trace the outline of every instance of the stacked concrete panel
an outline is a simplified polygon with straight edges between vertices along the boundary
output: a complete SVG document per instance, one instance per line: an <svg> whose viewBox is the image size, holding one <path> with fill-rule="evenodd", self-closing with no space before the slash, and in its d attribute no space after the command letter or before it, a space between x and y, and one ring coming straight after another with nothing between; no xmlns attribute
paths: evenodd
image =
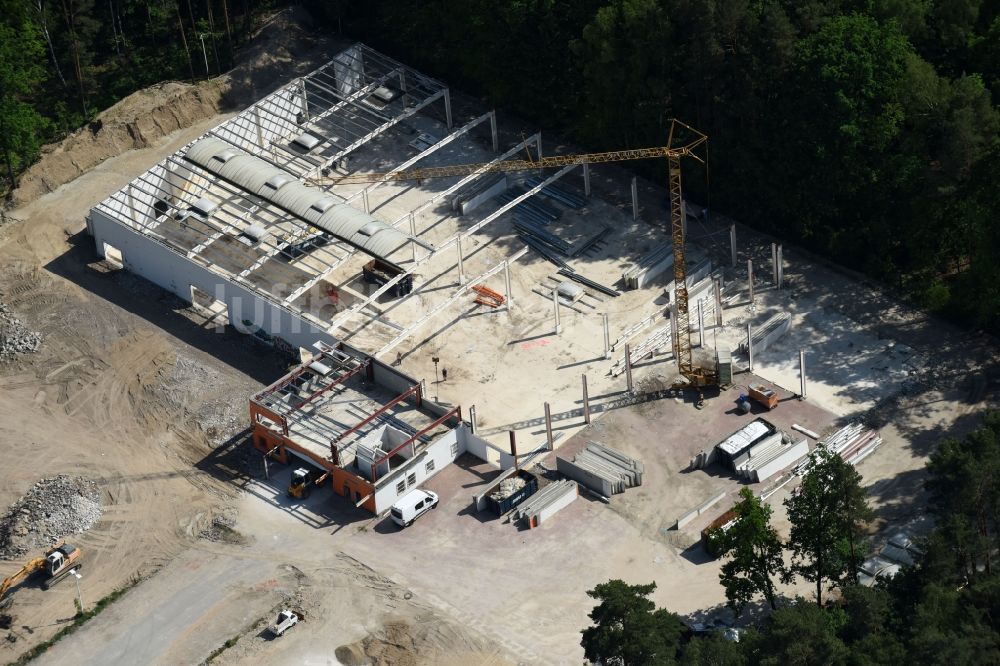
<svg viewBox="0 0 1000 666"><path fill-rule="evenodd" d="M876 450L882 443L880 432L876 430L867 430L861 423L852 423L839 430L822 441L819 445L842 457L845 461L852 465L856 465ZM806 460L794 470L800 475L804 475L809 469L810 461Z"/></svg>
<svg viewBox="0 0 1000 666"><path fill-rule="evenodd" d="M637 289L645 286L656 277L671 268L673 264L673 248L671 243L665 243L659 246L639 260L635 265L623 272L622 276L625 289Z"/></svg>
<svg viewBox="0 0 1000 666"><path fill-rule="evenodd" d="M753 327L753 354L756 355L766 350L775 342L788 332L791 326L791 315L785 311L774 315L767 320L761 325ZM740 346L740 352L746 354L747 352L747 345L745 340Z"/></svg>
<svg viewBox="0 0 1000 666"><path fill-rule="evenodd" d="M574 481L564 479L547 485L530 498L518 506L512 514L514 520L525 519L530 528L536 528L560 510L574 501L579 495L578 484Z"/></svg>
<svg viewBox="0 0 1000 666"><path fill-rule="evenodd" d="M752 482L762 482L782 470L791 466L809 454L809 443L804 439L794 444L784 443L780 435L776 438L769 438L757 446L753 447L747 460L737 467L736 471L743 478Z"/></svg>
<svg viewBox="0 0 1000 666"><path fill-rule="evenodd" d="M641 485L644 468L642 463L622 453L595 442L589 442L586 448L575 456L573 462L557 456L557 471L605 497L622 493L628 488Z"/></svg>

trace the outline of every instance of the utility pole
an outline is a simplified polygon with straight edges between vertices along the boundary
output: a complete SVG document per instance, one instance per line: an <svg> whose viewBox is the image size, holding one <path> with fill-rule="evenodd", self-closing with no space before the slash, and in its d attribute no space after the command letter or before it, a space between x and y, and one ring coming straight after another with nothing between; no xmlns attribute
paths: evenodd
<svg viewBox="0 0 1000 666"><path fill-rule="evenodd" d="M200 39L203 52L205 66L206 68L206 79L210 77L210 73L209 64L207 56L207 52L204 38L204 34L199 34Z"/></svg>

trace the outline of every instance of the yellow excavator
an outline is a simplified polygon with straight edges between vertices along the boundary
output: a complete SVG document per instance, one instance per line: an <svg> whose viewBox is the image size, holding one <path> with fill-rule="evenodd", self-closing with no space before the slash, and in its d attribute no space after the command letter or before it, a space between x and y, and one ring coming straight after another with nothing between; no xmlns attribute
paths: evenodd
<svg viewBox="0 0 1000 666"><path fill-rule="evenodd" d="M82 554L80 548L61 542L47 550L44 556L32 559L14 574L4 579L0 586L0 608L5 608L11 604L11 598L7 595L13 587L37 572L44 571L46 577L42 584L42 589L47 589L74 570L83 567L80 561Z"/></svg>

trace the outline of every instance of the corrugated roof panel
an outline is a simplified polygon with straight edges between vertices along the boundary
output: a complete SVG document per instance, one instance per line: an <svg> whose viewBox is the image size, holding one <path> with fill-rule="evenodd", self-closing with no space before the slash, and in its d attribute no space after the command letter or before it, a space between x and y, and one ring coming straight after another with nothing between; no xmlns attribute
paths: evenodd
<svg viewBox="0 0 1000 666"><path fill-rule="evenodd" d="M306 222L322 229L375 257L385 259L408 240L408 236L369 214L343 203L338 203L328 195L315 188L311 188L294 179L286 172L257 157L243 153L222 140L212 137L204 137L190 146L185 155L186 159L248 192L266 200Z"/></svg>

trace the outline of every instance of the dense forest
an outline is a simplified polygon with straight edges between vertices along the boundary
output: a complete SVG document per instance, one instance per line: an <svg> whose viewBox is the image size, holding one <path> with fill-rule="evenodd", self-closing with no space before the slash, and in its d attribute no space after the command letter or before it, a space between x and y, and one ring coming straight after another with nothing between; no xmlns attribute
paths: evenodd
<svg viewBox="0 0 1000 666"><path fill-rule="evenodd" d="M787 542L782 544L769 524L770 509L746 490L737 507L738 523L725 534L725 559L720 576L730 606L739 613L756 598L763 598L774 610L759 628L744 630L735 643L719 632L692 636L677 615L656 607L647 597L656 586L609 581L588 592L598 602L590 616L594 623L581 633L587 658L609 665L634 666L681 664L688 666L735 666L754 665L895 666L899 664L996 664L1000 658L1000 571L996 560L1000 536L1000 412L988 412L981 427L963 439L946 439L928 463L929 510L938 528L919 544L924 554L895 577L869 588L857 585L857 561L869 552L856 538L869 517L855 471L836 456L818 460L804 479L799 493L786 501L792 528ZM774 582L797 576L816 582L819 594L834 589L837 594L813 599L775 600ZM784 547L793 552L791 568L785 569L780 553Z"/></svg>
<svg viewBox="0 0 1000 666"><path fill-rule="evenodd" d="M676 116L709 134L711 179L689 177L689 196L750 225L782 237L878 279L905 297L966 324L1000 332L1000 187L1000 111L1000 0L441 0L361 2L305 0L324 29L342 31L549 130L559 131L593 150L663 144L667 120ZM194 79L226 69L260 13L274 9L273 2L213 0L0 0L0 136L8 180L38 155L39 145L87 122L96 112L137 88L165 79ZM644 174L659 181L660 165L648 164Z"/></svg>

